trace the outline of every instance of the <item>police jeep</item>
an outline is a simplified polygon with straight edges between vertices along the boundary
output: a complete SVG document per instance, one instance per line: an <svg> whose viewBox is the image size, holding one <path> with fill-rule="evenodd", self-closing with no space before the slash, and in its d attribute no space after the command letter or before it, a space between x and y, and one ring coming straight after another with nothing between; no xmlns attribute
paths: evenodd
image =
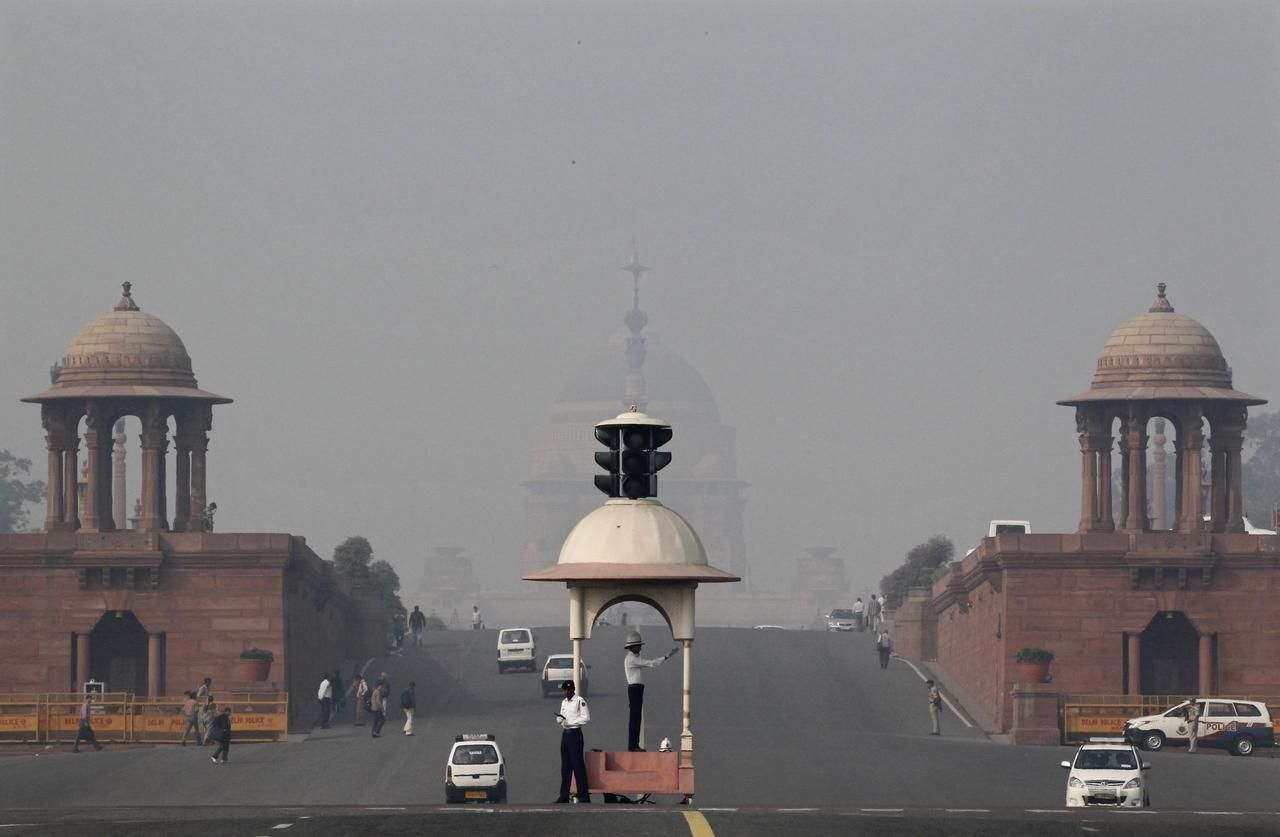
<svg viewBox="0 0 1280 837"><path fill-rule="evenodd" d="M462 734L456 736L446 764L445 788L445 803L484 802L505 803L507 799L507 783L504 758L493 734Z"/></svg>

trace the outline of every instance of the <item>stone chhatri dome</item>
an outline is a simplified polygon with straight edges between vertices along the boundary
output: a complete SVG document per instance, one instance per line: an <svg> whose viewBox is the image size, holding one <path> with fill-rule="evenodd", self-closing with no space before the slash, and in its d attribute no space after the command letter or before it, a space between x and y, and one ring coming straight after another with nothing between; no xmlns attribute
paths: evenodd
<svg viewBox="0 0 1280 837"><path fill-rule="evenodd" d="M1265 400L1234 390L1231 370L1215 338L1201 323L1187 316L1175 312L1165 293L1166 283L1159 283L1157 299L1149 309L1116 328L1107 341L1097 362L1090 390L1059 402L1064 405L1076 405L1089 402L1108 401L1205 399L1263 405Z"/></svg>
<svg viewBox="0 0 1280 837"><path fill-rule="evenodd" d="M162 320L139 309L131 294L131 283L124 282L122 297L113 310L96 319L80 331L66 349L54 384L42 394L23 400L34 401L91 396L159 396L189 398L228 404L231 400L199 390L192 369L192 361L180 337Z"/></svg>

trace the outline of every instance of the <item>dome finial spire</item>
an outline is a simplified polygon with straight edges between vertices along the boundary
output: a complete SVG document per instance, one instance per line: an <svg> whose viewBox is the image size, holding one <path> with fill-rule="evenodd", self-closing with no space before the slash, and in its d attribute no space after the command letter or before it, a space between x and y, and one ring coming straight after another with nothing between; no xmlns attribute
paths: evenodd
<svg viewBox="0 0 1280 837"><path fill-rule="evenodd" d="M1175 311L1166 296L1167 283L1161 282L1157 284L1157 297L1155 301L1149 309L1149 312L1160 312L1171 313Z"/></svg>
<svg viewBox="0 0 1280 837"><path fill-rule="evenodd" d="M140 310L138 306L131 296L131 282L125 281L122 285L123 294L120 300L113 309L116 311L136 311Z"/></svg>

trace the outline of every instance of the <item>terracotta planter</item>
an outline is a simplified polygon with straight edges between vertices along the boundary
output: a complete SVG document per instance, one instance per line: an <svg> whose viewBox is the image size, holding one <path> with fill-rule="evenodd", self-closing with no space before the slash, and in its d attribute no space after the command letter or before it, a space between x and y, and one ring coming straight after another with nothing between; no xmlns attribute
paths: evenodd
<svg viewBox="0 0 1280 837"><path fill-rule="evenodd" d="M268 660L246 659L240 659L240 669L242 678L246 680L259 681L266 681L269 677L272 661Z"/></svg>
<svg viewBox="0 0 1280 837"><path fill-rule="evenodd" d="M1049 668L1049 663L1023 662L1018 662L1018 668L1019 682L1026 684L1035 684L1044 682Z"/></svg>

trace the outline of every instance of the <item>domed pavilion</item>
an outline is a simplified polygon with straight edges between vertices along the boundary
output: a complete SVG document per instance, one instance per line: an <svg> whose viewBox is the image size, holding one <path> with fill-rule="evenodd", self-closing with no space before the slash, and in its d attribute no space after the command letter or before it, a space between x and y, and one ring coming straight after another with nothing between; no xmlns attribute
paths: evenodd
<svg viewBox="0 0 1280 837"><path fill-rule="evenodd" d="M112 310L85 326L69 344L50 388L23 401L41 404L48 449L48 498L45 526L47 530L113 531L126 523L113 519L112 484L112 426L123 416L136 416L142 424L141 514L137 529L145 532L171 529L166 507L166 458L170 418L175 421L176 480L172 530L203 529L206 521L206 455L213 405L232 403L230 399L199 389L185 345L173 329L157 317L142 311L132 297L131 284L125 281L121 298ZM85 425L85 509L78 508L77 463L81 419Z"/></svg>
<svg viewBox="0 0 1280 837"><path fill-rule="evenodd" d="M1280 695L1280 677L1271 663L1280 655L1280 611L1273 600L1280 587L1280 535L1245 531L1241 487L1242 449L1248 409L1265 401L1235 388L1231 369L1217 340L1200 322L1174 310L1162 282L1151 307L1115 329L1102 349L1088 390L1058 402L1075 408L1082 462L1081 517L1074 533L1040 532L987 536L930 588L916 588L894 614L895 648L904 657L936 661L934 675L965 690L1014 743L1055 744L1122 732L1125 719L1169 708L1187 695L1236 697ZM1175 429L1173 512L1169 528L1153 526L1152 517L1162 518L1163 422ZM1039 649L1053 654L1049 676L1018 667L1020 652ZM1155 427L1151 511L1148 500L1148 423ZM1113 456L1118 437L1120 497L1112 498ZM1201 474L1207 456L1209 490L1203 491Z"/></svg>
<svg viewBox="0 0 1280 837"><path fill-rule="evenodd" d="M1234 389L1230 368L1215 338L1201 323L1175 311L1167 297L1165 283L1159 283L1157 299L1147 311L1120 325L1109 337L1098 360L1090 390L1057 402L1075 408L1082 455L1082 510L1078 532L1151 531L1147 494L1148 420L1160 417L1170 422L1176 430L1174 528L1177 532L1196 532L1206 528L1205 514L1208 510L1210 532L1244 532L1241 485L1241 454L1248 407L1266 404L1265 400ZM1118 421L1122 496L1118 521L1113 517L1112 480L1113 425ZM1205 421L1212 431L1209 438L1211 471L1210 510L1203 509L1200 482Z"/></svg>

